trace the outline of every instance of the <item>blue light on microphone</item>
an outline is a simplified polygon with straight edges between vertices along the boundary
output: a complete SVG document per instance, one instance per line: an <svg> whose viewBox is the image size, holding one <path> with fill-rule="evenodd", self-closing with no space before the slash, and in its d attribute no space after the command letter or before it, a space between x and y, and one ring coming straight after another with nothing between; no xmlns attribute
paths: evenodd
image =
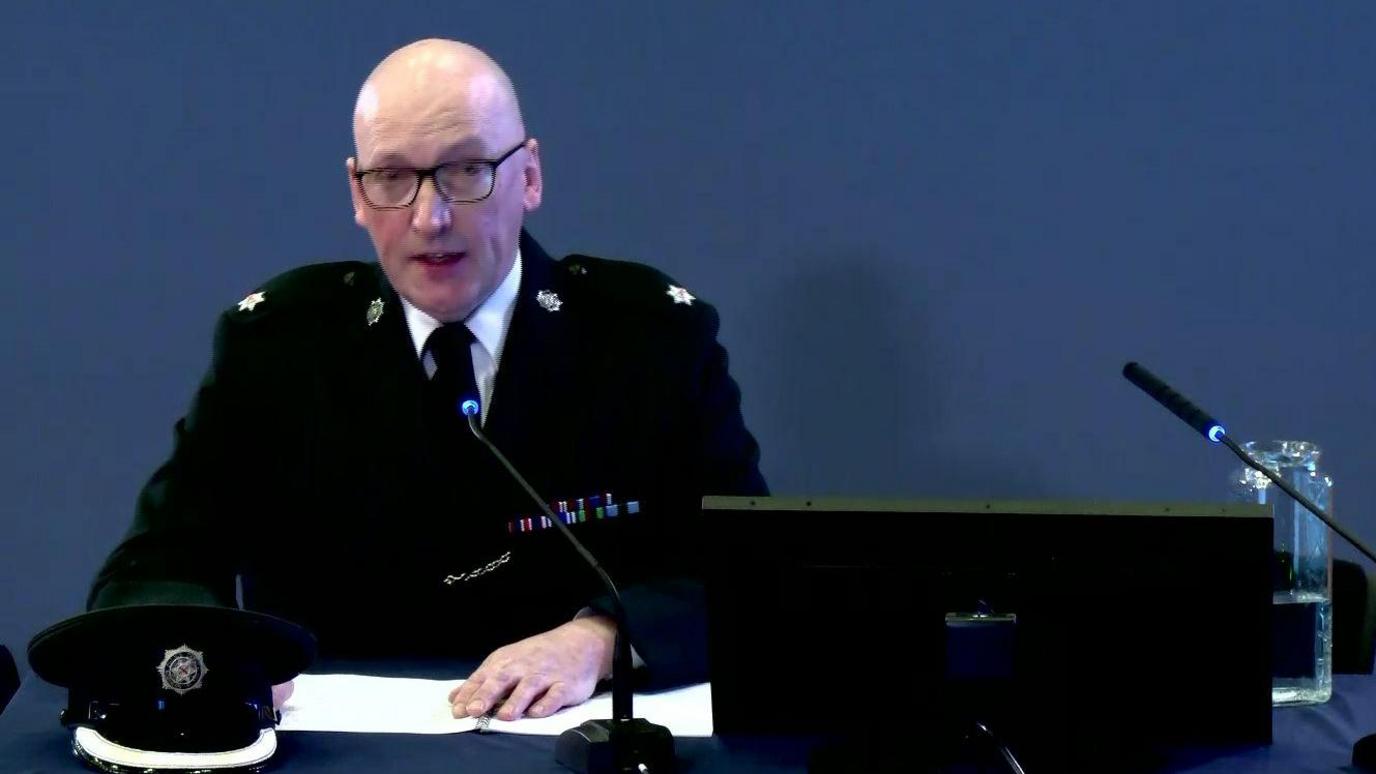
<svg viewBox="0 0 1376 774"><path fill-rule="evenodd" d="M1226 432L1223 426L1218 424L1214 424L1209 428L1207 436L1211 442L1220 443L1223 436Z"/></svg>
<svg viewBox="0 0 1376 774"><path fill-rule="evenodd" d="M475 416L479 414L480 407L478 401L471 399L465 399L460 405L460 411L465 416Z"/></svg>

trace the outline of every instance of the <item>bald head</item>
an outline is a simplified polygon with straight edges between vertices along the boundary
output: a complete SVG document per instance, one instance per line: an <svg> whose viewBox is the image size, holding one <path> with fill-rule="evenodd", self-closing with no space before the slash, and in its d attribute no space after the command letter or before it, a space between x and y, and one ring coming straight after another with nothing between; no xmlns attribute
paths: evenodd
<svg viewBox="0 0 1376 774"><path fill-rule="evenodd" d="M354 113L356 156L345 161L355 222L369 232L385 275L401 297L439 322L464 320L513 272L525 216L541 206L543 183L538 140L527 136L512 81L490 57L472 46L454 41L429 39L416 42L395 51L376 66L360 90Z"/></svg>
<svg viewBox="0 0 1376 774"><path fill-rule="evenodd" d="M502 68L481 50L462 42L438 39L416 41L391 53L376 66L362 86L355 107L353 125L357 156L362 167L374 166L385 157L397 156L406 149L393 147L395 137L425 137L444 144L472 139L476 144L513 144L526 136L515 88ZM436 160L410 160L414 164L434 164Z"/></svg>

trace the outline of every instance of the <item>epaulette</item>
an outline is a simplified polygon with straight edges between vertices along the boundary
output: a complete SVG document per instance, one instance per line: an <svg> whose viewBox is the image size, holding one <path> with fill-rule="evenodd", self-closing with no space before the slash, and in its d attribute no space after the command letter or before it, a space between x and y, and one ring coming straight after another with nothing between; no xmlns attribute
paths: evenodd
<svg viewBox="0 0 1376 774"><path fill-rule="evenodd" d="M377 291L376 272L371 264L360 261L347 261L303 265L281 273L265 282L228 309L228 316L237 321L247 321L299 311L310 313L335 304L347 303L358 296Z"/></svg>
<svg viewBox="0 0 1376 774"><path fill-rule="evenodd" d="M700 306L702 302L672 277L653 267L641 263L573 254L563 259L559 265L569 276L566 285L571 292L592 300L592 308L630 308L640 312L671 314Z"/></svg>

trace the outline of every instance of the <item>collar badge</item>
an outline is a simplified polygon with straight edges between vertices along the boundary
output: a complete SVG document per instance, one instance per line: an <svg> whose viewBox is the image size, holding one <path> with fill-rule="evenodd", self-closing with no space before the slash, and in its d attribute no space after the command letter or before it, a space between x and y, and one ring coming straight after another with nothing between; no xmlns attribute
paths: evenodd
<svg viewBox="0 0 1376 774"><path fill-rule="evenodd" d="M377 323L382 315L384 308L384 301L379 297L370 302L365 315L366 319L367 325L371 326Z"/></svg>
<svg viewBox="0 0 1376 774"><path fill-rule="evenodd" d="M548 290L540 290L536 296L536 300L542 308L550 312L558 312L562 305L562 301L556 292Z"/></svg>

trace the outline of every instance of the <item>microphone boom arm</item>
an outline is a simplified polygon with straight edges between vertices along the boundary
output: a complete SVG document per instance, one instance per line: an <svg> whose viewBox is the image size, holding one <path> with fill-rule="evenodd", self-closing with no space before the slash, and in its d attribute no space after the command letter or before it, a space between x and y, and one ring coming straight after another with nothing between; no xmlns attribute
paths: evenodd
<svg viewBox="0 0 1376 774"><path fill-rule="evenodd" d="M1333 519L1320 507L1298 491L1294 487L1273 471L1258 462L1225 433L1220 433L1220 442L1226 446L1248 466L1264 475L1288 495L1316 516L1372 562L1376 564L1376 554L1359 538Z"/></svg>
<svg viewBox="0 0 1376 774"><path fill-rule="evenodd" d="M1371 561L1376 564L1376 554L1358 538L1278 475L1261 464L1231 439L1222 424L1183 395L1177 392L1145 368L1135 362L1128 362L1123 369L1123 376L1187 424L1193 427L1211 441L1225 445L1249 467L1263 474L1283 491L1312 513Z"/></svg>

